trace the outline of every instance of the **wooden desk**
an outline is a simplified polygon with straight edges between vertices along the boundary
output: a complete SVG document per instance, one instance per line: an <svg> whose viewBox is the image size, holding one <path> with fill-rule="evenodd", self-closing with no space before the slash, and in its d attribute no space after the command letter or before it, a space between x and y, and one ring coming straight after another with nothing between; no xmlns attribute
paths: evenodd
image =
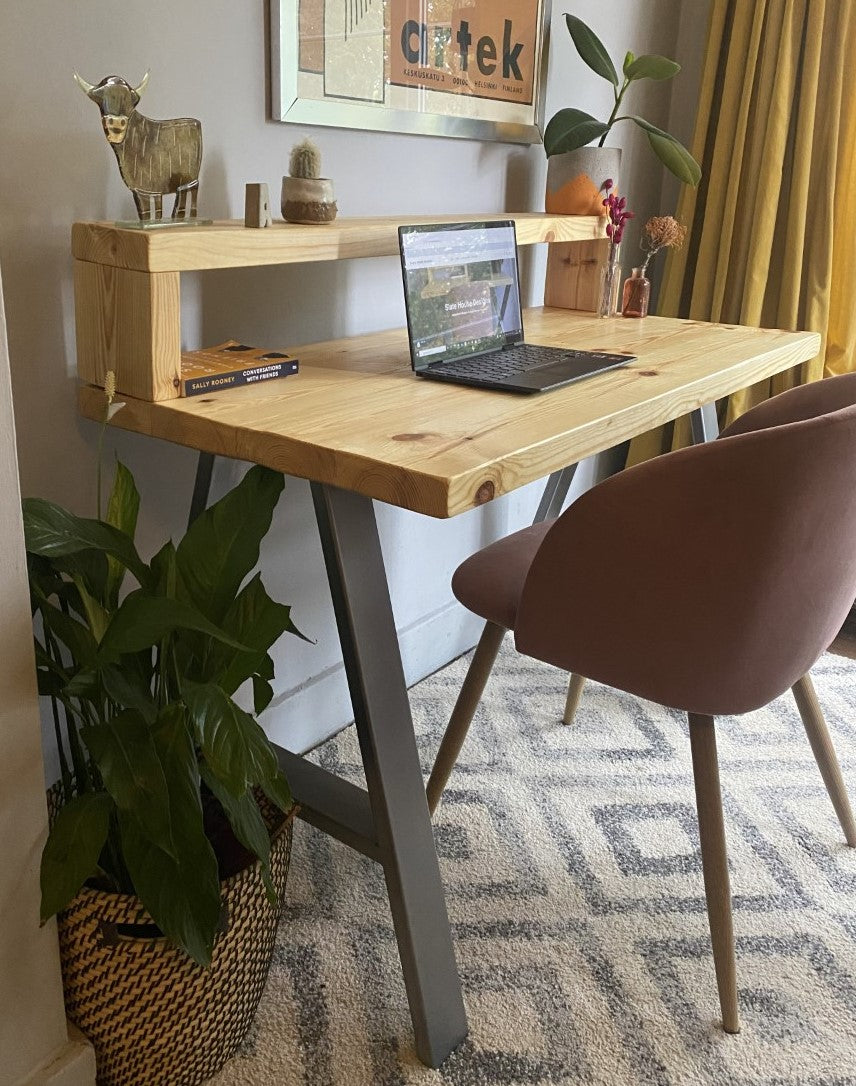
<svg viewBox="0 0 856 1086"><path fill-rule="evenodd" d="M527 397L423 381L411 375L403 330L299 348L300 375L281 381L191 399L150 402L128 399L111 424L202 450L194 507L204 504L213 454L253 461L310 480L367 780L365 791L283 750L279 757L307 820L383 864L419 1057L434 1067L466 1036L467 1027L379 540L371 498L437 517L451 517L692 410L811 358L819 351L819 336L659 319L604 321L559 310L535 310L525 316L530 341L627 351L639 356L631 365L549 393ZM81 411L96 420L103 416L103 392L85 386L80 393Z"/></svg>
<svg viewBox="0 0 856 1086"><path fill-rule="evenodd" d="M605 320L560 309L533 309L523 315L528 341L625 352L639 356L628 367L544 394L527 396L477 390L413 377L404 329L292 348L300 363L299 376L208 396L152 402L120 397L128 402L112 424L211 453L263 464L293 476L346 489L433 517L450 517L811 358L819 351L819 336L659 318ZM103 413L103 392L83 386L80 401L82 413L98 420Z"/></svg>

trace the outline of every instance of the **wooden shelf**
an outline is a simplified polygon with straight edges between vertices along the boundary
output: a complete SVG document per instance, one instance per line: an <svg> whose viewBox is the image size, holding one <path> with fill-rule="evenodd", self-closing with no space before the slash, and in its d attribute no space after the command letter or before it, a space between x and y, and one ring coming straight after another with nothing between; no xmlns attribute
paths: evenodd
<svg viewBox="0 0 856 1086"><path fill-rule="evenodd" d="M107 266L151 273L192 271L398 255L397 227L403 224L448 223L507 218L515 220L518 244L590 241L604 237L604 219L596 216L553 216L537 213L496 213L444 216L408 216L377 218L340 218L329 224L305 225L276 222L269 228L245 228L242 221L220 222L207 226L148 229L121 229L110 223L74 223L72 230L72 252L77 259Z"/></svg>
<svg viewBox="0 0 856 1086"><path fill-rule="evenodd" d="M519 244L551 243L548 261L549 304L592 311L597 305L598 264L605 237L603 218L498 212L490 214L339 219L324 225L275 224L267 228L246 228L241 221L221 222L205 226L168 227L146 230L119 227L111 223L74 223L72 230L72 248L75 259L75 297L78 375L86 382L103 387L107 371L115 372L118 393L151 402L180 396L180 272L184 272L398 255L399 224L451 223L513 218Z"/></svg>

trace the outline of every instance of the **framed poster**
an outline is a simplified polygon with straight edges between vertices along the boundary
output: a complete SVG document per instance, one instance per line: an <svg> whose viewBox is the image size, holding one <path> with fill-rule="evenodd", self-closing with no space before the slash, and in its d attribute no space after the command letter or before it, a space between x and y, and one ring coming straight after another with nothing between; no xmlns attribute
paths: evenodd
<svg viewBox="0 0 856 1086"><path fill-rule="evenodd" d="M288 122L526 143L541 142L538 126L542 113L550 0L271 0L272 108L274 119Z"/></svg>

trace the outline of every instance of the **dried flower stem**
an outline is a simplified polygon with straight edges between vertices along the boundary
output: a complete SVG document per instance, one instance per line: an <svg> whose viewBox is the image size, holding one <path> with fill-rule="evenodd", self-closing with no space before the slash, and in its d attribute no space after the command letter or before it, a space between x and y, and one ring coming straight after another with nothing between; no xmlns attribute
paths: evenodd
<svg viewBox="0 0 856 1086"><path fill-rule="evenodd" d="M671 216L654 216L646 222L640 242L640 247L647 252L641 270L642 275L644 276L651 259L660 249L668 247L680 248L686 236L687 228Z"/></svg>

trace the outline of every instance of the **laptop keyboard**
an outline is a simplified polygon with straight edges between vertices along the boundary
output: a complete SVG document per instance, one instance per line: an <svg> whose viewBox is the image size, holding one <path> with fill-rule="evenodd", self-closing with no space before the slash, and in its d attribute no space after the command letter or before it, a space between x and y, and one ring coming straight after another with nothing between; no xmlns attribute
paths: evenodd
<svg viewBox="0 0 856 1086"><path fill-rule="evenodd" d="M590 357L590 353L569 349L551 348L540 345L519 344L504 350L473 358L454 360L442 363L438 368L443 374L494 381L566 359Z"/></svg>

